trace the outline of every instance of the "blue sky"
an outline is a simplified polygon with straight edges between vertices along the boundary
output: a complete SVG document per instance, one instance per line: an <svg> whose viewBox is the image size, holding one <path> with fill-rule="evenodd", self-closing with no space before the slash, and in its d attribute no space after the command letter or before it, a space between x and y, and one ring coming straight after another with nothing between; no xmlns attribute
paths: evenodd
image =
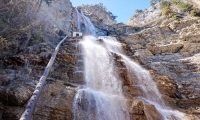
<svg viewBox="0 0 200 120"><path fill-rule="evenodd" d="M105 7L115 15L118 16L116 20L118 21L116 22L121 22L126 23L128 20L134 13L136 9L141 9L145 10L144 9L149 7L150 5L150 0L70 0L72 3L74 7L79 6L83 4L94 4L103 3Z"/></svg>

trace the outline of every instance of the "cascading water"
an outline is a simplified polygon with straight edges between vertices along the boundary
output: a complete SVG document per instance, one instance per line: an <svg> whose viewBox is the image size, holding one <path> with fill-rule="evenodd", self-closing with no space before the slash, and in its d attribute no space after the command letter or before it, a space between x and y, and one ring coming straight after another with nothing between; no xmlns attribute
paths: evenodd
<svg viewBox="0 0 200 120"><path fill-rule="evenodd" d="M147 70L143 69L140 65L136 63L125 55L123 53L121 49L121 47L115 38L109 37L99 37L103 40L104 44L109 51L121 56L121 57L125 64L127 69L128 69L129 74L134 75L138 78L136 79L132 78L132 81L133 85L139 86L139 87L142 91L144 94L144 96L140 96L137 98L140 98L142 102L143 101L155 106L156 108L163 118L160 119L169 120L184 120L188 119L184 116L184 114L178 111L170 109L170 107L166 106L163 99L162 100L162 96L158 89L157 90L156 84L151 78L150 74ZM151 118L152 117L147 115L148 113L148 111L145 112L147 113L145 113L148 120L154 120Z"/></svg>
<svg viewBox="0 0 200 120"><path fill-rule="evenodd" d="M81 16L77 8L75 8L75 9L77 16L77 25L78 31L81 31L81 26L80 25L81 21L80 23Z"/></svg>
<svg viewBox="0 0 200 120"><path fill-rule="evenodd" d="M129 115L127 111L126 104L122 91L122 87L121 82L118 78L118 77L114 70L114 65L113 60L110 56L110 54L106 47L102 46L96 38L94 37L88 36L90 37L85 37L81 44L83 48L84 55L85 69L84 71L86 84L84 88L78 91L78 92L75 99L74 106L75 120L122 120L124 119L129 120Z"/></svg>
<svg viewBox="0 0 200 120"><path fill-rule="evenodd" d="M85 86L81 89L78 90L74 100L74 120L129 120L130 118L129 111L126 100L123 94L122 85L122 81L117 73L113 54L120 56L126 67L130 76L136 76L137 80L135 77L131 77L132 86L137 86L142 92L141 96L138 96L137 99L141 100L145 104L149 104L155 106L156 110L161 114L162 120L186 120L184 114L178 111L170 109L170 107L166 106L162 97L154 82L151 78L149 72L133 61L124 54L121 49L121 45L115 38L111 37L101 37L97 38L90 36L86 36L80 43L82 47L83 56L84 60L84 72ZM80 22L78 25L81 29L80 18L83 19L85 27L86 27L85 31L86 35L89 34L94 35L95 28L89 19L77 10L77 15L79 15L78 22ZM148 110L144 107L145 116L149 120L154 120Z"/></svg>
<svg viewBox="0 0 200 120"><path fill-rule="evenodd" d="M96 31L95 33L96 30L94 26L88 17L83 14L82 12L80 13L76 7L75 9L77 16L77 23L78 31L82 32L86 35L95 35Z"/></svg>

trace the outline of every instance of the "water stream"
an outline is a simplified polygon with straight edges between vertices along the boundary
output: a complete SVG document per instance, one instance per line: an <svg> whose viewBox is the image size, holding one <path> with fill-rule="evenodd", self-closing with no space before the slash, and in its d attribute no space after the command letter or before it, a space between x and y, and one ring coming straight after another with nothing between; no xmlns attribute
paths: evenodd
<svg viewBox="0 0 200 120"><path fill-rule="evenodd" d="M121 82L118 78L117 74L114 69L114 62L112 58L111 59L110 54L106 47L102 46L97 39L97 38L90 36L84 37L84 40L80 43L82 46L84 57L84 74L86 83L85 88L79 90L76 96L74 106L75 119L78 120L122 120L124 119L129 120L129 115L127 111L126 104L122 91L122 87Z"/></svg>
<svg viewBox="0 0 200 120"><path fill-rule="evenodd" d="M81 12L80 13L76 7L75 9L77 16L77 27L79 32L82 32L86 35L95 35L95 32L96 30L94 26L88 17L86 16Z"/></svg>
<svg viewBox="0 0 200 120"><path fill-rule="evenodd" d="M136 76L137 80L135 77L131 77L131 80L132 86L137 86L142 91L143 95L136 98L141 100L145 104L149 104L154 106L161 116L160 120L187 120L184 114L176 110L172 110L170 107L165 104L159 91L156 86L156 84L151 78L150 73L124 54L122 50L121 45L114 37L102 36L101 37L85 36L80 42L82 49L84 64L84 74L85 86L81 89L78 90L74 100L74 120L130 120L130 112L127 104L127 100L123 94L123 88L122 81L119 76L116 69L115 62L116 62L113 54L120 56L128 72L128 74ZM87 36L89 34L94 35L95 29L90 20L77 10L77 14L79 14L83 20L86 27L85 32ZM148 120L154 120L148 110L144 107L145 116L146 116Z"/></svg>

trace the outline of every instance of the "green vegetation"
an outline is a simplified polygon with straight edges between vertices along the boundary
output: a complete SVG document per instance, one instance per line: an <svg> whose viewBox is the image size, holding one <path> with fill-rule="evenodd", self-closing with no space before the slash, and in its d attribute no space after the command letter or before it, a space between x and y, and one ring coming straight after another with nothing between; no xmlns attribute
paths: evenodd
<svg viewBox="0 0 200 120"><path fill-rule="evenodd" d="M151 6L153 6L162 0L151 0L150 3Z"/></svg>
<svg viewBox="0 0 200 120"><path fill-rule="evenodd" d="M197 16L197 12L195 10L191 10L190 13L191 16Z"/></svg>
<svg viewBox="0 0 200 120"><path fill-rule="evenodd" d="M177 19L178 19L177 15L174 13L170 13L169 16L169 18L172 18L176 20Z"/></svg>
<svg viewBox="0 0 200 120"><path fill-rule="evenodd" d="M188 3L180 2L178 5L178 9L182 12L190 12L192 9L193 7L194 6Z"/></svg>
<svg viewBox="0 0 200 120"><path fill-rule="evenodd" d="M107 12L109 16L110 16L112 20L116 20L117 16L113 15L113 13L108 11Z"/></svg>
<svg viewBox="0 0 200 120"><path fill-rule="evenodd" d="M176 4L177 5L181 3L181 1L179 0L171 0L171 1L172 4Z"/></svg>
<svg viewBox="0 0 200 120"><path fill-rule="evenodd" d="M143 10L139 9L135 10L136 15L137 14L140 14L144 12Z"/></svg>
<svg viewBox="0 0 200 120"><path fill-rule="evenodd" d="M167 6L161 9L162 13L162 15L170 15L168 14L172 11L171 10L169 6Z"/></svg>
<svg viewBox="0 0 200 120"><path fill-rule="evenodd" d="M162 15L166 16L167 18L171 18L175 19L182 18L181 14L186 15L190 14L192 16L200 16L200 10L196 8L194 8L194 6L188 2L180 0L150 0L151 7L152 6L153 6L158 3L160 4L160 9L162 13ZM136 13L130 18L132 20L139 15L145 11L138 9L134 12ZM179 13L180 12L182 13Z"/></svg>
<svg viewBox="0 0 200 120"><path fill-rule="evenodd" d="M191 16L200 16L200 15L199 15L200 11L199 9L194 9L190 11L190 14Z"/></svg>
<svg viewBox="0 0 200 120"><path fill-rule="evenodd" d="M87 10L88 8L89 12L91 10L95 10L93 9L99 10L105 13L108 13L106 14L110 16L109 17L113 20L116 20L117 16L116 15L112 15L114 14L108 10L107 9L103 4L104 3L98 3L100 4L88 5L83 5L78 7L78 9L82 10L83 12L85 8ZM103 18L102 19L103 21Z"/></svg>
<svg viewBox="0 0 200 120"><path fill-rule="evenodd" d="M164 1L160 3L160 8L162 9L168 7L172 6L171 5L171 2L165 1Z"/></svg>
<svg viewBox="0 0 200 120"><path fill-rule="evenodd" d="M136 9L135 12L135 13L130 19L132 20L136 17L144 12L144 11L140 9Z"/></svg>
<svg viewBox="0 0 200 120"><path fill-rule="evenodd" d="M156 3L152 1L150 3L151 6L154 6Z"/></svg>
<svg viewBox="0 0 200 120"><path fill-rule="evenodd" d="M162 15L164 15L170 18L178 19L177 18L176 12L178 11L173 11L173 9L172 8L176 7L181 12L185 12L190 13L191 16L198 16L199 10L195 9L192 4L191 4L187 2L183 2L180 0L171 0L167 1L162 1L160 4L160 8L162 12ZM173 4L173 7L172 6Z"/></svg>

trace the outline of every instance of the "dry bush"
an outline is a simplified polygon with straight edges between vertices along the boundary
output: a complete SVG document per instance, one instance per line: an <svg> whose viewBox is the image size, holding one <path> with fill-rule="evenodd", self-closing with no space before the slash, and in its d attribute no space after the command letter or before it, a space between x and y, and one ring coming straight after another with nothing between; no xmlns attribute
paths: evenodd
<svg viewBox="0 0 200 120"><path fill-rule="evenodd" d="M1 36L0 37L0 51L4 50L9 48L9 44L10 45L8 40Z"/></svg>

